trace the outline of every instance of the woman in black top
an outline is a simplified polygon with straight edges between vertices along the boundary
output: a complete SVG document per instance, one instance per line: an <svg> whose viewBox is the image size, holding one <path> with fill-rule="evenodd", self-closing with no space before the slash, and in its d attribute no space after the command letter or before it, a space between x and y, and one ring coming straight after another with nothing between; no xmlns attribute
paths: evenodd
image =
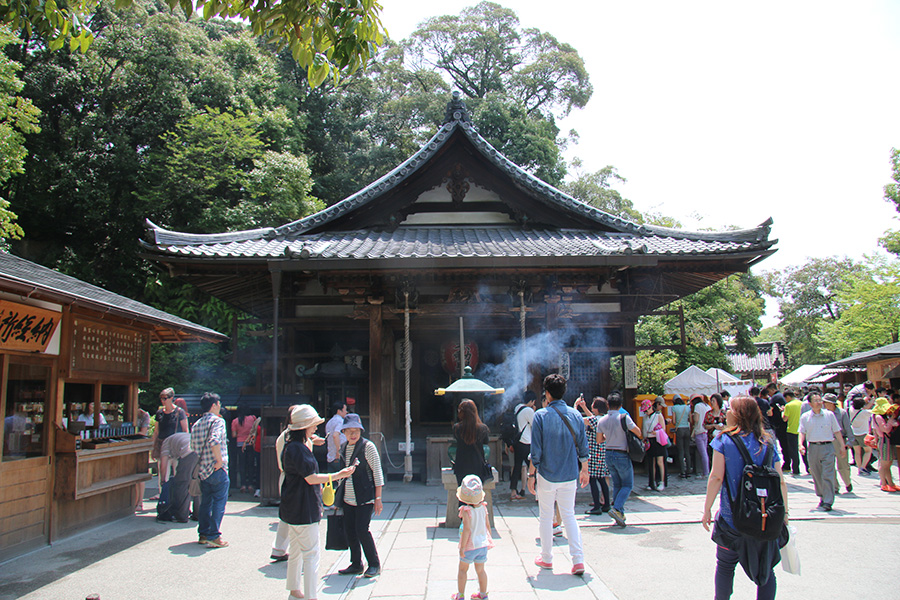
<svg viewBox="0 0 900 600"><path fill-rule="evenodd" d="M458 421L453 427L453 433L457 446L457 450L453 468L459 486L466 475L473 474L485 480L485 459L483 445L488 443L490 429L480 420L475 403L469 399L463 399L460 403L458 409Z"/></svg>
<svg viewBox="0 0 900 600"><path fill-rule="evenodd" d="M319 524L322 514L321 485L327 481L343 479L351 476L355 469L353 465L333 474L318 473L318 464L312 452L313 441L317 427L324 421L309 404L293 407L287 440L282 456L284 479L281 490L280 519L288 524L290 541L286 585L292 599L304 597L300 587L301 573L306 599L315 600L319 563Z"/></svg>

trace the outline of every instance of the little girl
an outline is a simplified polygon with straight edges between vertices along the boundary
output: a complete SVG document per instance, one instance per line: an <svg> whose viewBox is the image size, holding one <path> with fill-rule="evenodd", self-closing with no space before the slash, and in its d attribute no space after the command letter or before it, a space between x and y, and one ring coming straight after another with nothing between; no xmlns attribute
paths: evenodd
<svg viewBox="0 0 900 600"><path fill-rule="evenodd" d="M485 496L481 479L475 475L466 475L457 490L457 497L461 503L459 514L461 520L459 548L458 593L452 596L450 600L465 600L465 589L469 564L474 563L479 585L479 592L472 595L472 600L487 600L487 576L484 565L487 559L487 552L493 545L488 524L487 506L483 500Z"/></svg>

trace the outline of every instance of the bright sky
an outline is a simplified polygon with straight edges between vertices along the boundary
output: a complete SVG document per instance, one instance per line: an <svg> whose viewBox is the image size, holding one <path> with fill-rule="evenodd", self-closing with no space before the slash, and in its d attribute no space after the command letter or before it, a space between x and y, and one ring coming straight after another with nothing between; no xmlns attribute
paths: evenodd
<svg viewBox="0 0 900 600"><path fill-rule="evenodd" d="M566 155L581 157L590 172L612 164L628 182L616 188L639 209L677 217L687 229L755 226L771 216L774 220L772 238L779 238L778 252L760 264L756 271L803 264L808 257L849 256L856 258L878 251L877 240L887 228L900 228L897 210L883 199L883 186L890 181L890 149L900 145L900 77L900 3L891 1L761 0L750 3L714 1L506 0L500 3L516 11L523 27L537 27L574 46L586 62L595 91L590 102L560 124L563 133L575 128L581 139ZM426 17L457 13L476 1L382 0L383 20L393 40L405 39Z"/></svg>

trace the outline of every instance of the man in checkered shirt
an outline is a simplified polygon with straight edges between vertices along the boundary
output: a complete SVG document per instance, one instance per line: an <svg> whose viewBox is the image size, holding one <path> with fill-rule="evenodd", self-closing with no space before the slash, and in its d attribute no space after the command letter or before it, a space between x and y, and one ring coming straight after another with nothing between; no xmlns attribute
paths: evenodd
<svg viewBox="0 0 900 600"><path fill-rule="evenodd" d="M224 513L230 484L228 472L227 436L224 419L220 416L221 402L218 394L206 392L201 399L201 409L205 413L191 428L191 450L199 455L199 473L201 496L198 518L199 543L211 548L219 548L228 546L228 542L224 541L219 530Z"/></svg>

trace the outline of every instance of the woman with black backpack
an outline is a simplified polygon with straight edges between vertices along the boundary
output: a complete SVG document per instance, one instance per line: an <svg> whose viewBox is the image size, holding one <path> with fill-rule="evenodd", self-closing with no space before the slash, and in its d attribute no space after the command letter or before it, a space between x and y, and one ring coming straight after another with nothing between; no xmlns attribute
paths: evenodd
<svg viewBox="0 0 900 600"><path fill-rule="evenodd" d="M780 549L787 541L787 488L782 474L781 461L772 436L764 431L762 416L755 399L745 396L740 396L732 400L727 416L726 430L712 441L713 462L708 481L702 523L708 532L713 521L711 510L716 497L720 496L719 511L716 517L712 538L717 544L717 565L715 575L715 600L726 600L732 596L735 566L739 562L750 579L757 584L757 600L767 600L775 597L777 582L772 568L780 561ZM741 492L748 487L746 473L748 464L756 480L747 494Z"/></svg>

